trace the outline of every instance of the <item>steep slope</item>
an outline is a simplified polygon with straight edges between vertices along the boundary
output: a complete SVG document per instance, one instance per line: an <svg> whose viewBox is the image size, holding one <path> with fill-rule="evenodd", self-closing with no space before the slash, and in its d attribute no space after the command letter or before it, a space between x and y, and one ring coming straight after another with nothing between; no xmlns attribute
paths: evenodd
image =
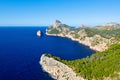
<svg viewBox="0 0 120 80"><path fill-rule="evenodd" d="M113 30L109 29L111 30L105 29L100 29L105 27L104 26L99 28L97 27L92 28L86 27L76 28L72 28L66 25L61 23L60 21L56 20L54 24L47 29L46 32L47 35L51 35L58 36L67 37L71 39L79 42L90 47L91 48L97 51L102 51L108 48L108 46L109 46L114 43L116 43L120 41L119 34L120 36L120 31L119 26L118 24L110 25L110 26L115 28Z"/></svg>
<svg viewBox="0 0 120 80"><path fill-rule="evenodd" d="M50 35L51 34L55 35L54 34L56 35L62 33L64 35L69 32L67 31L70 31L70 27L68 25L64 24L63 24L58 20L56 20L54 24L47 29L47 31Z"/></svg>
<svg viewBox="0 0 120 80"><path fill-rule="evenodd" d="M81 59L73 60L71 61L67 60L63 60L58 57L53 56L48 54L47 56L46 54L46 56L54 58L54 59L63 63L67 65L73 69L77 74L79 76L83 77L84 79L91 80L120 80L120 44L114 44L112 45L106 50L102 52L97 52L99 53L94 54L89 57Z"/></svg>

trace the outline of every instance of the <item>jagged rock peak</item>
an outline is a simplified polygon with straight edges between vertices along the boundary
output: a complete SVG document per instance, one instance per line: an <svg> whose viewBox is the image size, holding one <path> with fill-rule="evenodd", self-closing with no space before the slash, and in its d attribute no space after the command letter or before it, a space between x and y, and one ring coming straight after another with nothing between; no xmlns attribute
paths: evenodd
<svg viewBox="0 0 120 80"><path fill-rule="evenodd" d="M57 20L55 20L55 23L61 23L61 21Z"/></svg>
<svg viewBox="0 0 120 80"><path fill-rule="evenodd" d="M56 22L52 25L55 29L56 28L62 25L61 21L57 20L54 21Z"/></svg>

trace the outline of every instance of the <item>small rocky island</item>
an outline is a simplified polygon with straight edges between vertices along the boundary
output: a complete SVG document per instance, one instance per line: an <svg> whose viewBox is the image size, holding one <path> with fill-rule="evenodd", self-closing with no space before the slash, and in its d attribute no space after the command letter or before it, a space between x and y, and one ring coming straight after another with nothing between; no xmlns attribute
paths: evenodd
<svg viewBox="0 0 120 80"><path fill-rule="evenodd" d="M82 78L77 76L75 72L70 68L66 65L58 61L51 57L45 56L45 54L44 54L41 56L40 63L42 66L43 70L49 73L54 79L59 80L85 80Z"/></svg>
<svg viewBox="0 0 120 80"><path fill-rule="evenodd" d="M41 35L41 31L39 29L37 32L37 36L40 37Z"/></svg>

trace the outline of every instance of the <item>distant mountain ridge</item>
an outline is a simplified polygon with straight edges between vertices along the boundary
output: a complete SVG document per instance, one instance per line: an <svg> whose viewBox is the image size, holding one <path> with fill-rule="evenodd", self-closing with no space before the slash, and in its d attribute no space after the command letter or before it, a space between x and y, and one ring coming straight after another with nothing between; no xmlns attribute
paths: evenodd
<svg viewBox="0 0 120 80"><path fill-rule="evenodd" d="M98 28L100 29L113 30L120 29L120 24L119 23L111 22L112 23L108 23Z"/></svg>

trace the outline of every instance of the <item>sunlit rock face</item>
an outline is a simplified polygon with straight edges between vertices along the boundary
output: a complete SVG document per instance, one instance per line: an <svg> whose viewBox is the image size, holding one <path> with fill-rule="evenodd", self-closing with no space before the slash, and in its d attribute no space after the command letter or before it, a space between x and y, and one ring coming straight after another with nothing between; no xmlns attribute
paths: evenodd
<svg viewBox="0 0 120 80"><path fill-rule="evenodd" d="M83 78L76 76L76 73L70 68L66 65L52 58L48 57L43 54L40 59L40 63L44 71L48 72L54 79L59 80L85 80Z"/></svg>
<svg viewBox="0 0 120 80"><path fill-rule="evenodd" d="M52 24L53 28L57 28L61 26L63 24L58 20L57 19L53 25Z"/></svg>

